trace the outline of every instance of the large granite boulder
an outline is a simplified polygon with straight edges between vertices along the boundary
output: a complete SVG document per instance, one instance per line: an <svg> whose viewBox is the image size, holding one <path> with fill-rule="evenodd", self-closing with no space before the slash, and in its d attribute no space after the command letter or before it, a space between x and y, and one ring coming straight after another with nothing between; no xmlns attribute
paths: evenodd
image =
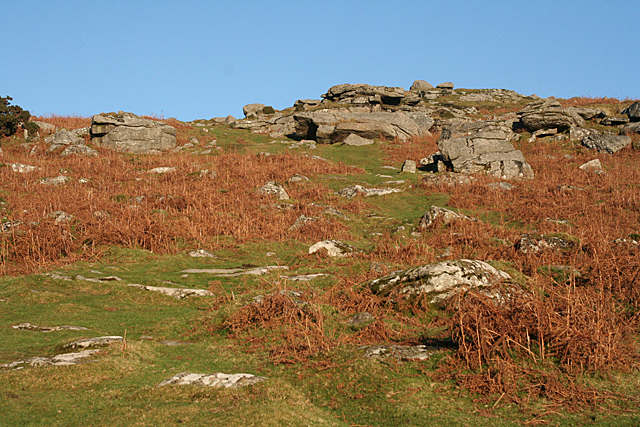
<svg viewBox="0 0 640 427"><path fill-rule="evenodd" d="M171 149L176 146L176 130L171 126L159 121L142 118L134 114L121 111L117 113L109 113L92 116L91 134L92 142L96 145L122 152L141 153L157 153Z"/></svg>
<svg viewBox="0 0 640 427"><path fill-rule="evenodd" d="M627 124L623 127L621 132L626 135L633 134L640 134L640 122L634 122L636 123L631 123Z"/></svg>
<svg viewBox="0 0 640 427"><path fill-rule="evenodd" d="M400 105L405 97L405 92L403 88L398 87L374 86L362 84L341 84L332 87L321 97L329 101L343 103L360 104L375 104Z"/></svg>
<svg viewBox="0 0 640 427"><path fill-rule="evenodd" d="M631 139L629 136L621 135L612 135L600 134L596 132L593 132L589 135L585 136L582 140L582 145L590 149L596 150L600 152L605 152L611 154L615 153L628 146L631 145Z"/></svg>
<svg viewBox="0 0 640 427"><path fill-rule="evenodd" d="M632 104L622 112L626 113L629 118L631 122L636 122L640 121L640 101L637 101Z"/></svg>
<svg viewBox="0 0 640 427"><path fill-rule="evenodd" d="M432 85L427 82L423 80L418 80L414 81L410 88L410 91L427 91L435 89Z"/></svg>
<svg viewBox="0 0 640 427"><path fill-rule="evenodd" d="M486 173L502 179L519 178L531 179L534 175L531 167L526 161L521 151L515 149L511 142L515 135L510 129L492 122L479 121L454 126L444 129L438 142L438 147L444 162L448 166L455 172L466 174L481 173Z"/></svg>
<svg viewBox="0 0 640 427"><path fill-rule="evenodd" d="M584 119L574 107L564 108L555 98L539 99L528 104L524 108L517 113L525 129L531 132L541 129L557 129L561 132L572 127L582 127L586 124Z"/></svg>
<svg viewBox="0 0 640 427"><path fill-rule="evenodd" d="M377 139L392 140L396 138L401 141L405 141L415 137L424 137L430 135L429 129L435 121L424 113L414 112L410 113L398 112L348 113L325 111L315 111L313 112L302 112L294 115L295 129L293 136L297 139L315 140L321 143L332 143L343 142L348 136L352 134L369 139Z"/></svg>
<svg viewBox="0 0 640 427"><path fill-rule="evenodd" d="M49 151L54 151L61 147L66 146L83 145L85 142L83 136L89 134L89 128L81 128L79 129L69 130L63 129L45 138L46 143L50 144Z"/></svg>
<svg viewBox="0 0 640 427"><path fill-rule="evenodd" d="M366 283L366 285L373 293L383 297L395 294L410 299L425 293L430 303L441 303L457 292L470 289L483 288L488 288L501 281L507 281L511 279L510 275L493 267L485 262L477 260L460 259L430 264L406 270L398 271Z"/></svg>

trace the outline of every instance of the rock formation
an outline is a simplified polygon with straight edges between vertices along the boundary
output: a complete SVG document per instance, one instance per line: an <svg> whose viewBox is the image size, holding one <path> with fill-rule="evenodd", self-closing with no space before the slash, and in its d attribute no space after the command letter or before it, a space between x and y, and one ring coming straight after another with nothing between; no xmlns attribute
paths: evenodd
<svg viewBox="0 0 640 427"><path fill-rule="evenodd" d="M131 113L119 112L96 115L92 117L91 134L92 142L98 146L112 149L119 152L144 153L157 153L169 150L176 146L176 129L162 122L143 118Z"/></svg>

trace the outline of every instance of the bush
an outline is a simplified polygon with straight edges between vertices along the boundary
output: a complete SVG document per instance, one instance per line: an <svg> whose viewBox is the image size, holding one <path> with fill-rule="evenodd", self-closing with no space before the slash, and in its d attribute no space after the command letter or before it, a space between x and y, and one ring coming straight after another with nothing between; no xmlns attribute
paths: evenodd
<svg viewBox="0 0 640 427"><path fill-rule="evenodd" d="M275 113L275 109L273 107L269 106L265 106L262 111L264 113L262 114L270 115Z"/></svg>
<svg viewBox="0 0 640 427"><path fill-rule="evenodd" d="M15 106L10 105L11 97L7 96L8 97L0 97L0 135L5 136L10 136L16 133L20 124L30 133L34 133L38 130L38 126L34 123L29 122L30 115L29 111L23 109L19 106L13 105Z"/></svg>

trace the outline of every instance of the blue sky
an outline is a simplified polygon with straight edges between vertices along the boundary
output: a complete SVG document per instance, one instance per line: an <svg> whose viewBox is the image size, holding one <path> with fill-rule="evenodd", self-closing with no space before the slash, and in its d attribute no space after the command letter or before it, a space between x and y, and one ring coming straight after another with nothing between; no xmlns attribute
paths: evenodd
<svg viewBox="0 0 640 427"><path fill-rule="evenodd" d="M282 0L236 1L36 1L22 0L3 3L2 41L0 45L0 96L12 96L15 103L35 114L84 115L120 110L188 120L230 115L242 117L242 105L257 102L283 109L304 98L318 98L331 86L343 83L361 83L408 88L418 78L436 85L447 80L462 88L504 88L544 97L601 96L640 99L640 18L640 1L429 1L314 1L286 1Z"/></svg>

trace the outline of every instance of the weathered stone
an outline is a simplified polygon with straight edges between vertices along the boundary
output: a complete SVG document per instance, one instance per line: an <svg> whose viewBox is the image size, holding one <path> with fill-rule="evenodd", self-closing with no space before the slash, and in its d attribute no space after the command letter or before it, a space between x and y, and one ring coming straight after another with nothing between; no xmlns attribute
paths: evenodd
<svg viewBox="0 0 640 427"><path fill-rule="evenodd" d="M154 174L163 174L175 171L178 169L175 167L157 167L147 171L147 173Z"/></svg>
<svg viewBox="0 0 640 427"><path fill-rule="evenodd" d="M96 115L92 117L91 136L94 144L120 152L143 153L156 153L172 149L176 146L176 129L163 122L141 118L133 113L119 112Z"/></svg>
<svg viewBox="0 0 640 427"><path fill-rule="evenodd" d="M441 303L454 294L463 290L489 287L497 283L511 278L508 274L482 261L462 259L441 262L392 273L384 277L370 281L366 284L372 292L383 297L395 293L406 298L415 297L425 293L430 303Z"/></svg>
<svg viewBox="0 0 640 427"><path fill-rule="evenodd" d="M442 174L427 174L423 179L423 183L437 187L451 187L459 185L468 185L478 180L477 178L463 174L459 173L444 173Z"/></svg>
<svg viewBox="0 0 640 427"><path fill-rule="evenodd" d="M298 182L309 181L309 178L303 175L298 174L294 174L289 178L289 182Z"/></svg>
<svg viewBox="0 0 640 427"><path fill-rule="evenodd" d="M337 209L333 207L328 207L324 209L322 213L328 215L336 216L344 220L349 221L350 221L350 218L343 213Z"/></svg>
<svg viewBox="0 0 640 427"><path fill-rule="evenodd" d="M314 217L309 217L304 215L300 215L296 220L292 226L287 230L292 231L302 228L306 223L311 222L318 220Z"/></svg>
<svg viewBox="0 0 640 427"><path fill-rule="evenodd" d="M475 219L448 209L432 205L428 211L422 216L419 222L419 227L424 229L432 227L440 223L445 225L457 220L465 220L478 221Z"/></svg>
<svg viewBox="0 0 640 427"><path fill-rule="evenodd" d="M119 336L105 336L101 337L97 337L85 339L78 340L70 343L63 346L63 348L73 348L71 349L79 348L100 347L107 346L119 342L123 342L123 337Z"/></svg>
<svg viewBox="0 0 640 427"><path fill-rule="evenodd" d="M364 357L369 358L382 358L391 357L397 360L405 361L418 360L427 360L435 353L437 349L423 345L410 346L390 345L374 345L372 346L366 346L361 348L365 349Z"/></svg>
<svg viewBox="0 0 640 427"><path fill-rule="evenodd" d="M569 132L569 136L570 140L580 140L580 141L587 136L588 136L598 132L594 130L587 128L580 128L572 127Z"/></svg>
<svg viewBox="0 0 640 427"><path fill-rule="evenodd" d="M321 251L326 251L327 255L331 257L342 257L361 251L355 247L340 241L334 240L326 240L324 241L318 242L313 245L309 248L308 253L311 254Z"/></svg>
<svg viewBox="0 0 640 427"><path fill-rule="evenodd" d="M259 276L270 272L271 271L282 269L286 270L289 268L286 266L264 266L266 267L242 268L220 269L188 269L180 271L183 273L202 273L211 274L216 276L229 277L237 277L243 275L255 275Z"/></svg>
<svg viewBox="0 0 640 427"><path fill-rule="evenodd" d="M208 251L203 249L193 251L189 252L189 256L193 257L197 257L216 258L212 253Z"/></svg>
<svg viewBox="0 0 640 427"><path fill-rule="evenodd" d="M60 156L66 156L74 154L82 155L87 156L98 156L99 153L95 150L83 144L79 144L77 145L71 145L67 147L61 152Z"/></svg>
<svg viewBox="0 0 640 427"><path fill-rule="evenodd" d="M7 164L7 166L10 166L12 171L18 173L26 173L31 172L38 169L37 167L30 165L26 165L18 163L10 163L12 164Z"/></svg>
<svg viewBox="0 0 640 427"><path fill-rule="evenodd" d="M307 282L320 277L326 276L326 274L322 273L317 273L313 274L299 275L287 276L283 276L284 279L291 281L298 281Z"/></svg>
<svg viewBox="0 0 640 427"><path fill-rule="evenodd" d="M507 182L493 182L495 183L490 183L489 182L488 187L493 189L500 190L509 191L516 187L512 184Z"/></svg>
<svg viewBox="0 0 640 427"><path fill-rule="evenodd" d="M451 82L443 82L445 83L441 83L436 86L437 89L454 89L454 84Z"/></svg>
<svg viewBox="0 0 640 427"><path fill-rule="evenodd" d="M40 121L34 121L30 121L38 125L39 129L45 131L51 131L55 132L57 128L56 126L49 123L44 122Z"/></svg>
<svg viewBox="0 0 640 427"><path fill-rule="evenodd" d="M482 172L503 179L519 178L532 179L534 174L531 167L526 161L521 151L515 149L511 142L515 135L510 129L490 122L473 122L447 128L443 131L437 145L446 165L451 165L453 172L468 174Z"/></svg>
<svg viewBox="0 0 640 427"><path fill-rule="evenodd" d="M50 185L55 186L63 184L69 181L71 179L65 176L61 175L56 177L50 178L45 178L40 181L41 184L46 185Z"/></svg>
<svg viewBox="0 0 640 427"><path fill-rule="evenodd" d="M416 168L416 162L413 160L406 160L403 164L402 168L402 172L413 173L415 174L417 169Z"/></svg>
<svg viewBox="0 0 640 427"><path fill-rule="evenodd" d="M352 146L362 146L374 144L374 141L371 139L363 138L355 134L351 134L343 141L345 145Z"/></svg>
<svg viewBox="0 0 640 427"><path fill-rule="evenodd" d="M252 103L254 104L249 104L244 106L243 108L243 112L246 118L252 115L257 116L258 114L262 114L263 109L265 108L265 104L256 103Z"/></svg>
<svg viewBox="0 0 640 427"><path fill-rule="evenodd" d="M182 299L193 296L213 296L213 293L207 290L199 289L176 288L151 286L136 284L130 284L127 286L139 288L145 290L154 292L158 292L178 299Z"/></svg>
<svg viewBox="0 0 640 427"><path fill-rule="evenodd" d="M415 81L414 81L410 88L410 91L418 91L416 92L423 91L427 91L435 89L432 85L427 82L423 80L417 80Z"/></svg>
<svg viewBox="0 0 640 427"><path fill-rule="evenodd" d="M115 281L122 281L122 279L116 276L112 276L98 277L91 278L85 277L81 275L77 275L74 279L79 280L86 281L94 283L105 283Z"/></svg>
<svg viewBox="0 0 640 427"><path fill-rule="evenodd" d="M245 373L231 374L218 373L212 374L199 374L187 372L183 372L161 382L158 387L169 385L189 385L204 386L216 388L235 388L252 385L266 380L268 378Z"/></svg>
<svg viewBox="0 0 640 427"><path fill-rule="evenodd" d="M570 250L575 248L576 244L574 241L554 236L547 236L533 233L523 234L520 240L516 244L516 249L517 249L524 253L536 253L549 250Z"/></svg>
<svg viewBox="0 0 640 427"><path fill-rule="evenodd" d="M555 129L539 129L533 132L532 136L541 138L547 136L552 136L557 134L558 133L558 129L554 128Z"/></svg>
<svg viewBox="0 0 640 427"><path fill-rule="evenodd" d="M574 111L578 114L585 120L591 120L595 118L603 118L607 115L603 111L599 109L595 109L584 107L572 107Z"/></svg>
<svg viewBox="0 0 640 427"><path fill-rule="evenodd" d="M263 186L256 190L256 193L260 195L277 195L279 200L286 200L290 198L285 189L279 185L274 181L269 181Z"/></svg>
<svg viewBox="0 0 640 427"><path fill-rule="evenodd" d="M51 357L32 357L23 359L7 364L0 365L0 368L11 369L20 369L22 364L27 364L33 366L45 366L49 365L58 366L64 366L73 365L84 362L86 358L87 358L100 350L83 350L83 351L72 353L61 354Z"/></svg>
<svg viewBox="0 0 640 427"><path fill-rule="evenodd" d="M347 322L348 325L353 325L351 326L359 325L375 320L374 316L367 312L363 312L356 315L351 318Z"/></svg>
<svg viewBox="0 0 640 427"><path fill-rule="evenodd" d="M517 114L526 129L532 132L541 129L549 129L556 128L561 132L572 127L584 127L585 121L574 108L563 108L559 102L554 98L536 100L526 106Z"/></svg>
<svg viewBox="0 0 640 427"><path fill-rule="evenodd" d="M606 117L599 123L605 126L615 126L622 125L626 124L630 122L629 118L625 116L614 116L610 117Z"/></svg>
<svg viewBox="0 0 640 427"><path fill-rule="evenodd" d="M622 128L622 133L626 135L633 134L640 134L640 122L636 122L634 123L630 123L626 125Z"/></svg>
<svg viewBox="0 0 640 427"><path fill-rule="evenodd" d="M365 197L384 195L403 191L401 189L385 188L366 188L359 185L353 185L348 187L346 187L337 193L341 196L350 199L354 197L359 193L363 193Z"/></svg>
<svg viewBox="0 0 640 427"><path fill-rule="evenodd" d="M50 327L46 326L40 326L34 325L30 323L20 323L22 324L11 326L15 329L25 330L29 330L43 332L49 332L65 330L88 330L88 328L76 326L54 326Z"/></svg>
<svg viewBox="0 0 640 427"><path fill-rule="evenodd" d="M592 171L603 171L602 165L599 159L594 159L584 164L579 167L581 170Z"/></svg>
<svg viewBox="0 0 640 427"><path fill-rule="evenodd" d="M63 211L56 211L51 213L47 216L54 218L54 223L56 224L60 224L64 222L71 222L75 217Z"/></svg>
<svg viewBox="0 0 640 427"><path fill-rule="evenodd" d="M636 101L627 108L624 110L627 115L632 122L636 122L640 121L640 101Z"/></svg>
<svg viewBox="0 0 640 427"><path fill-rule="evenodd" d="M83 136L89 134L89 128L82 128L80 129L71 130L71 131L64 129L57 132L52 135L45 138L45 142L51 145L48 151L54 151L59 148L63 146L72 145L81 145L85 143Z"/></svg>
<svg viewBox="0 0 640 427"><path fill-rule="evenodd" d="M600 152L604 152L612 154L617 152L631 144L631 137L624 135L605 135L594 133L583 138L582 143L587 148L596 150Z"/></svg>

